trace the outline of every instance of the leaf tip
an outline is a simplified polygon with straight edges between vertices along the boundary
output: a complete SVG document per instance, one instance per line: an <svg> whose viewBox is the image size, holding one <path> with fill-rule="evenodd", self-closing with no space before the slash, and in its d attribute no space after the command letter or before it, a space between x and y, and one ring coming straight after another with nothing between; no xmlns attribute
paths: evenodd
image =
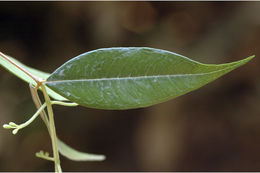
<svg viewBox="0 0 260 173"><path fill-rule="evenodd" d="M100 155L98 160L101 161L102 161L106 160L106 156L104 155Z"/></svg>
<svg viewBox="0 0 260 173"><path fill-rule="evenodd" d="M235 64L238 66L239 66L243 65L247 63L255 57L255 55L252 55L244 59L234 62L232 63Z"/></svg>
<svg viewBox="0 0 260 173"><path fill-rule="evenodd" d="M254 55L252 55L247 58L244 60L247 62L251 60L256 56Z"/></svg>

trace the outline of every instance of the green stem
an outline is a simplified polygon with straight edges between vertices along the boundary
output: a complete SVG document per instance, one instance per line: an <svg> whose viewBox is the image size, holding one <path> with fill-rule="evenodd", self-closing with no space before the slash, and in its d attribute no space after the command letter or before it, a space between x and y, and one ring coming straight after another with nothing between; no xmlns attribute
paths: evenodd
<svg viewBox="0 0 260 173"><path fill-rule="evenodd" d="M24 123L19 125L19 129L21 129L27 126L34 120L35 120L42 110L46 107L46 103L44 103L37 111L29 120Z"/></svg>
<svg viewBox="0 0 260 173"><path fill-rule="evenodd" d="M48 114L49 116L49 122L51 135L52 143L53 152L55 167L55 172L62 172L60 165L59 153L58 150L57 143L57 139L55 125L53 112L52 107L51 101L46 91L45 85L43 84L41 84L42 91L46 102Z"/></svg>
<svg viewBox="0 0 260 173"><path fill-rule="evenodd" d="M42 104L44 105L41 105L41 107L39 102L39 107L36 113L27 121L26 122L19 125L15 124L16 123L11 122L8 124L4 124L3 127L7 129L14 128L13 132L12 132L14 135L18 133L17 132L21 129L26 127L30 124L37 118L40 113L41 115L41 116L47 127L49 132L50 132L50 129L48 120L47 116L43 115L42 116L45 106L46 108L46 103ZM51 105L55 104L59 105L68 106L76 106L79 104L73 103L69 103L58 101L51 101Z"/></svg>
<svg viewBox="0 0 260 173"><path fill-rule="evenodd" d="M9 124L5 124L2 126L6 129L10 129L12 128L14 129L12 133L15 135L19 130L26 127L33 122L44 109L46 107L46 103L44 103L44 104L39 107L41 108L38 108L37 112L28 120L26 122L19 125L15 124L16 123L10 122Z"/></svg>

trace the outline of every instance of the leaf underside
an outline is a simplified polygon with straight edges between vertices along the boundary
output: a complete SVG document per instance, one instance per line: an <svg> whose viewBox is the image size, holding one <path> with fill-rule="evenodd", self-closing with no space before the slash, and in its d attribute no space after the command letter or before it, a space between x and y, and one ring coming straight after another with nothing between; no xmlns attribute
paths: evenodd
<svg viewBox="0 0 260 173"><path fill-rule="evenodd" d="M184 94L196 89L212 81L246 63L254 57L254 55L243 60L230 63L217 65L209 65L200 63L183 56L167 51L157 49L141 47L131 47L129 48L108 48L87 52L72 59L64 64L50 75L45 84L53 90L69 100L84 106L92 108L117 110L118 109L128 109L145 107L160 103Z"/></svg>

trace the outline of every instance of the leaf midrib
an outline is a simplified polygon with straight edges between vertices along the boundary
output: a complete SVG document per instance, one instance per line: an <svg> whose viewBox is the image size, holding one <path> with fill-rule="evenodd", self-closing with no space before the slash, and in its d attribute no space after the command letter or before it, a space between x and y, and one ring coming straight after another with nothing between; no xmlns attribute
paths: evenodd
<svg viewBox="0 0 260 173"><path fill-rule="evenodd" d="M211 74L216 73L230 69L237 65L241 65L244 63L239 63L219 70L214 71L205 73L189 74L181 74L163 75L159 75L145 76L127 77L116 77L106 78L88 79L78 79L60 80L48 81L48 80L44 83L54 83L71 82L86 82L97 81L114 80L134 80L141 79L158 78L168 78L179 77L194 76L198 76Z"/></svg>

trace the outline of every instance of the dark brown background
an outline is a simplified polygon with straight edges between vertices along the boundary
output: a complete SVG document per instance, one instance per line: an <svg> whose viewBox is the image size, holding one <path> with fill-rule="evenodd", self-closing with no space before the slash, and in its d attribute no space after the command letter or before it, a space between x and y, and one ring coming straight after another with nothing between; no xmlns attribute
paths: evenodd
<svg viewBox="0 0 260 173"><path fill-rule="evenodd" d="M147 108L125 111L107 111L91 109L80 107L73 108L54 106L58 136L67 143L80 150L92 153L101 153L107 155L107 160L103 162L74 162L61 157L63 171L260 171L260 73L259 69L260 39L260 2L25 2L0 2L0 50L16 58L26 64L44 71L51 72L69 59L87 51L99 48L125 46L144 46L165 49L181 54L204 63L224 63L242 59L254 54L256 58L248 64L193 92L170 101ZM14 136L10 131L0 128L0 171L53 171L52 163L33 157L34 153L42 149L51 152L50 140L47 131L39 118L31 125ZM21 123L26 120L36 111L30 97L28 85L0 67L0 119L1 125L10 121Z"/></svg>

